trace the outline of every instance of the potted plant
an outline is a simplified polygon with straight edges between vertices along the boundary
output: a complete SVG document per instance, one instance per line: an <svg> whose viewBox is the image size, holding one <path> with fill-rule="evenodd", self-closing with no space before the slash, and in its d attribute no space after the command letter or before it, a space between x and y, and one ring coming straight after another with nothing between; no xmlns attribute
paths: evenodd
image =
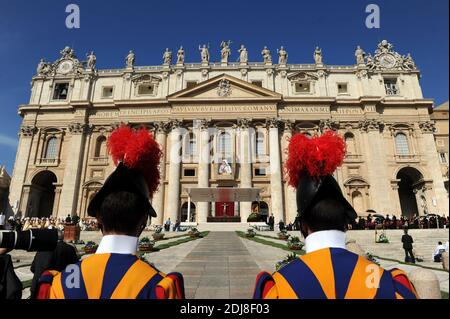
<svg viewBox="0 0 450 319"><path fill-rule="evenodd" d="M250 228L246 231L248 232L244 235L247 237L252 238L256 236L256 231L252 228Z"/></svg>
<svg viewBox="0 0 450 319"><path fill-rule="evenodd" d="M292 250L300 250L303 248L304 244L304 243L301 242L299 237L295 236L293 236L288 239L287 246Z"/></svg>
<svg viewBox="0 0 450 319"><path fill-rule="evenodd" d="M156 227L155 231L152 236L155 241L162 240L164 238L165 234L161 231L164 229L160 226L159 226L157 227Z"/></svg>
<svg viewBox="0 0 450 319"><path fill-rule="evenodd" d="M148 251L152 251L155 243L147 237L144 237L140 239L139 244L139 251L147 252Z"/></svg>
<svg viewBox="0 0 450 319"><path fill-rule="evenodd" d="M292 254L288 254L285 259L281 261L276 263L276 271L278 271L285 266L297 258L297 255L294 253L290 253Z"/></svg>
<svg viewBox="0 0 450 319"><path fill-rule="evenodd" d="M379 239L375 242L378 243L389 243L389 240L384 232L382 232L378 238Z"/></svg>
<svg viewBox="0 0 450 319"><path fill-rule="evenodd" d="M283 230L278 233L278 238L281 240L288 240L288 239L290 236L287 232L286 230Z"/></svg>
<svg viewBox="0 0 450 319"><path fill-rule="evenodd" d="M98 243L97 245L94 241L88 241L83 248L84 252L87 254L94 254L96 251L98 247Z"/></svg>
<svg viewBox="0 0 450 319"><path fill-rule="evenodd" d="M188 233L190 237L194 238L196 237L200 237L200 233L201 234L198 229L194 227L195 228L191 228L191 229Z"/></svg>
<svg viewBox="0 0 450 319"><path fill-rule="evenodd" d="M247 219L247 222L258 222L260 221L260 217L258 213L252 212Z"/></svg>

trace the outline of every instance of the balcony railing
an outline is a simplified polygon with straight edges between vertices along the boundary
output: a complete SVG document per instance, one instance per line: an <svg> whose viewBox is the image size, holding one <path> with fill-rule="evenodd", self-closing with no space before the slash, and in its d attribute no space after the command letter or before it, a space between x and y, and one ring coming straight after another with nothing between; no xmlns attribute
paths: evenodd
<svg viewBox="0 0 450 319"><path fill-rule="evenodd" d="M362 155L354 154L346 154L344 161L345 159L345 161L354 162L359 162L363 161L363 159Z"/></svg>
<svg viewBox="0 0 450 319"><path fill-rule="evenodd" d="M58 158L39 158L38 161L37 165L40 166L56 166L60 163L59 162Z"/></svg>
<svg viewBox="0 0 450 319"><path fill-rule="evenodd" d="M104 156L100 157L93 157L91 160L91 164L94 165L108 165L108 158L107 156Z"/></svg>
<svg viewBox="0 0 450 319"><path fill-rule="evenodd" d="M398 154L396 155L395 156L395 160L398 162L416 162L420 161L420 157L418 155L412 154L404 154L400 155Z"/></svg>

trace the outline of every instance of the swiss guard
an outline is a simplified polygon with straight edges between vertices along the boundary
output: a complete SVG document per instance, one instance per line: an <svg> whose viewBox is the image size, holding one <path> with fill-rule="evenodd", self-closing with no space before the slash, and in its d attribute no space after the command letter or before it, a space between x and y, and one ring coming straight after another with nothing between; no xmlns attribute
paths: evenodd
<svg viewBox="0 0 450 319"><path fill-rule="evenodd" d="M263 272L258 275L253 299L414 299L418 298L415 289L403 271L396 269L388 271L375 264L363 257L346 250L346 226L356 219L357 215L354 209L344 197L338 184L332 175L338 166L342 164L345 154L345 142L332 131L326 131L321 137L308 138L303 134L296 134L291 138L288 148L288 157L285 165L289 185L296 188L297 208L301 232L305 238L305 253L273 274Z"/></svg>
<svg viewBox="0 0 450 319"><path fill-rule="evenodd" d="M41 278L38 294L39 299L184 299L183 277L178 272L166 275L153 266L137 257L138 238L146 226L149 218L156 217L156 213L150 203L150 199L159 186L160 179L159 166L162 152L158 144L146 129L133 130L125 125L113 131L108 141L108 149L116 166L115 170L106 180L103 186L92 199L88 207L88 215L97 218L103 237L95 254L83 259L74 265L70 265L62 272L46 271Z"/></svg>

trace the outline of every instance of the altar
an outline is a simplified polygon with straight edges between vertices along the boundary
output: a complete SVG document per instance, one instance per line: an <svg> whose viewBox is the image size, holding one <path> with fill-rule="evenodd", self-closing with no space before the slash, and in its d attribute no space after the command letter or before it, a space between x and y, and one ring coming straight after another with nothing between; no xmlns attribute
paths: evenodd
<svg viewBox="0 0 450 319"><path fill-rule="evenodd" d="M202 188L196 187L198 188L187 188L186 191L188 195L188 208L190 207L190 202L209 202L214 203L215 213L213 217L210 211L206 222L245 222L247 221L242 221L235 209L235 203L240 202L248 202L259 201L261 188L239 188L217 187ZM188 209L188 221L190 217L190 210Z"/></svg>

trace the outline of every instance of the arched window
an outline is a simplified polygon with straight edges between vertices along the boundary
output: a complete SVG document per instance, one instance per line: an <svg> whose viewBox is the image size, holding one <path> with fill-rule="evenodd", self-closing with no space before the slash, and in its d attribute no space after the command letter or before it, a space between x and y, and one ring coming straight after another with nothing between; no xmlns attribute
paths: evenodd
<svg viewBox="0 0 450 319"><path fill-rule="evenodd" d="M256 144L255 142L256 150L256 155L259 156L265 155L265 144L264 133L260 131L257 131L256 134Z"/></svg>
<svg viewBox="0 0 450 319"><path fill-rule="evenodd" d="M225 156L227 157L231 155L231 147L232 149L231 140L231 136L230 134L226 132L221 132L223 133L220 133L218 141L218 151L220 155Z"/></svg>
<svg viewBox="0 0 450 319"><path fill-rule="evenodd" d="M57 157L57 139L56 137L52 137L47 140L47 142L45 154L45 158L48 159L56 159Z"/></svg>
<svg viewBox="0 0 450 319"><path fill-rule="evenodd" d="M356 154L356 148L354 135L351 133L346 133L344 137L345 137L346 148L347 150L347 154L353 155Z"/></svg>
<svg viewBox="0 0 450 319"><path fill-rule="evenodd" d="M187 150L186 155L191 156L197 155L196 154L196 139L194 133L190 132L192 133L189 133L187 144Z"/></svg>
<svg viewBox="0 0 450 319"><path fill-rule="evenodd" d="M407 136L406 135L402 133L398 133L395 137L395 141L396 151L397 155L408 155L410 154Z"/></svg>
<svg viewBox="0 0 450 319"><path fill-rule="evenodd" d="M107 155L106 144L106 138L105 136L101 136L97 138L95 151L94 154L95 157L104 157Z"/></svg>

